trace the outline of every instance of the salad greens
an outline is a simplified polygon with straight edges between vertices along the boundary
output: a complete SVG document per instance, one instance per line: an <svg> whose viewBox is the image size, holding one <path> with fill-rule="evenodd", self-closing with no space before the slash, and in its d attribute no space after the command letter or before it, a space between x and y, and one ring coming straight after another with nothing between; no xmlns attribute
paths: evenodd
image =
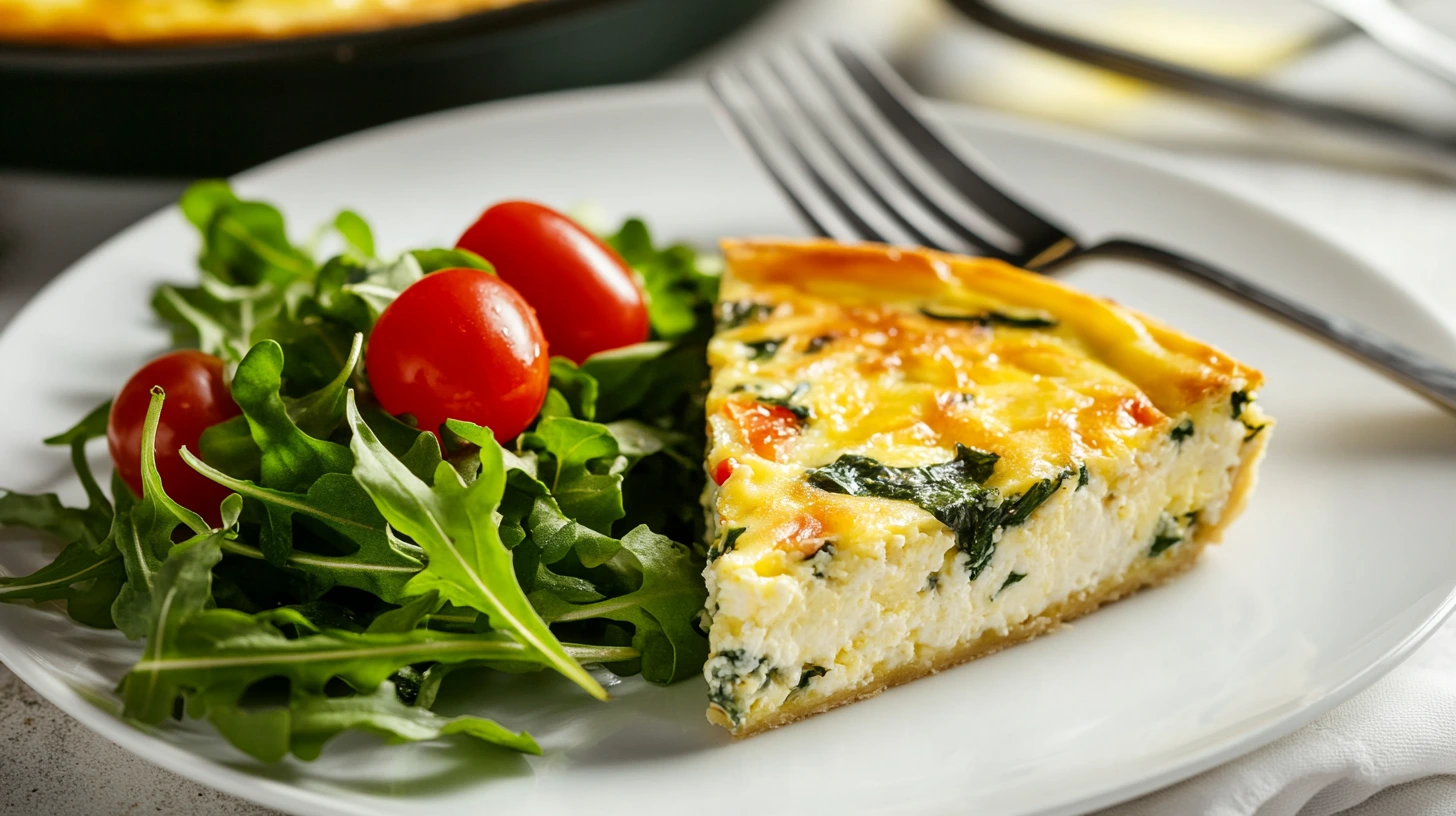
<svg viewBox="0 0 1456 816"><path fill-rule="evenodd" d="M62 601L75 621L145 640L141 658L120 683L124 717L152 725L179 716L205 718L239 749L261 760L314 759L333 735L358 728L401 742L461 734L519 751L540 753L531 736L478 716L445 717L430 711L445 676L456 670L557 671L599 699L607 694L587 664L665 684L698 674L708 645L694 625L705 599L698 496L703 486L705 355L718 279L715 263L681 244L659 249L641 220L631 220L605 239L630 264L648 296L652 337L644 343L595 355L579 365L553 358L549 394L536 422L504 449L486 428L451 419L438 436L384 411L370 393L361 353L378 316L403 289L434 270L463 266L491 271L488 261L461 249L424 248L381 259L370 224L355 212L343 210L307 244L294 244L277 208L238 197L224 181L206 181L189 188L179 206L201 237L197 286L159 286L151 306L176 343L223 358L241 415L211 427L183 458L194 470L231 491L213 524L168 496L153 454L165 393L154 388L144 430L141 496L114 475L108 499L86 461L86 445L106 433L109 402L45 444L67 447L88 505L68 508L55 496L0 491L0 526L38 530L65 545L55 560L28 576L0 577L0 601ZM342 248L322 261L316 247L325 242Z"/></svg>

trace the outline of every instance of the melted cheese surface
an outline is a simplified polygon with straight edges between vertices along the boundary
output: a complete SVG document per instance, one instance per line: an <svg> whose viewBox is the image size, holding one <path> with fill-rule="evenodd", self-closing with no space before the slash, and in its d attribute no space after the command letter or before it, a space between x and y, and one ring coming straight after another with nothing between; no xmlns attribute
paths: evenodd
<svg viewBox="0 0 1456 816"><path fill-rule="evenodd" d="M0 40L82 44L149 44L283 38L363 30L444 20L475 12L516 5L531 0L0 0Z"/></svg>
<svg viewBox="0 0 1456 816"><path fill-rule="evenodd" d="M708 466L718 483L717 519L721 528L747 528L734 543L735 550L757 553L759 574L776 574L811 556L828 540L840 549L874 545L863 533L903 515L909 524L920 511L909 503L829 493L807 485L803 474L848 453L868 456L890 466L907 467L950 461L958 443L1001 456L987 485L1013 495L1038 482L1086 467L1093 475L1169 437L1185 413L1214 396L1257 389L1260 373L1130 310L996 261L871 245L850 246L818 242L724 242L726 269L720 298L721 328L708 347L714 383L706 406L712 443Z"/></svg>

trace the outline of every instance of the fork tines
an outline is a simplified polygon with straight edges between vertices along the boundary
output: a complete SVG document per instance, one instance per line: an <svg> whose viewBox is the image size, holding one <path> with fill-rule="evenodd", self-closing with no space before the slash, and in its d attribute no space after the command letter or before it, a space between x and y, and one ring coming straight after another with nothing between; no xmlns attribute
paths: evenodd
<svg viewBox="0 0 1456 816"><path fill-rule="evenodd" d="M1015 260L1044 242L1051 243L1066 237L988 182L926 124L913 95L886 67L846 46L807 44L715 71L708 82L724 116L813 232L829 238L919 245Z"/></svg>

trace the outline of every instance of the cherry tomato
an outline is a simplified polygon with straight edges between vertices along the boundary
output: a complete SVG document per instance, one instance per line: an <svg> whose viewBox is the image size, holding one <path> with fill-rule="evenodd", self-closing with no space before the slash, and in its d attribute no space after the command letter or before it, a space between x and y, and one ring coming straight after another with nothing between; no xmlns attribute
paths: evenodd
<svg viewBox="0 0 1456 816"><path fill-rule="evenodd" d="M771 460L776 460L779 453L786 443L798 435L802 422L793 412L781 406L768 405L756 402L728 401L723 408L723 412L739 429L744 439L758 455ZM733 465L729 465L724 481L731 472Z"/></svg>
<svg viewBox="0 0 1456 816"><path fill-rule="evenodd" d="M611 248L567 217L545 206L525 201L507 201L489 208L461 237L456 246L477 253L491 263L502 279L518 290L535 309L552 352L580 363L592 354L641 342L648 338L649 325L645 297L629 267Z"/></svg>
<svg viewBox="0 0 1456 816"><path fill-rule="evenodd" d="M549 383L549 355L540 324L527 301L499 277L479 270L458 268L437 271L410 285L383 311L372 333L366 354L366 370L375 395L389 413L414 415L420 428L436 432L446 419L464 420L490 428L500 443L514 438L531 423L544 402Z"/></svg>
<svg viewBox="0 0 1456 816"><path fill-rule="evenodd" d="M153 386L160 386L166 393L156 435L156 465L165 492L175 501L216 524L220 523L219 505L232 491L207 479L187 465L177 451L184 446L199 456L198 440L205 429L241 413L230 394L222 360L199 351L186 350L167 353L146 364L129 379L114 400L108 417L107 442L117 472L138 496L142 493L141 442Z"/></svg>

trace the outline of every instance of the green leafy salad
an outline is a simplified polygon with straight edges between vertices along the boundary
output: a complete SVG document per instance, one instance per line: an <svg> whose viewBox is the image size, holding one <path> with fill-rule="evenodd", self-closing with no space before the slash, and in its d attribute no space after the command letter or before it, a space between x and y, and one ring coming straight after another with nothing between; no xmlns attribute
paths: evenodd
<svg viewBox="0 0 1456 816"><path fill-rule="evenodd" d="M376 732L395 742L462 734L524 752L540 753L531 735L477 716L446 717L431 711L443 679L455 670L556 671L596 698L608 696L587 665L665 685L700 673L709 650L696 621L705 601L699 498L703 485L705 354L717 284L716 262L684 246L656 247L642 221L630 220L602 241L637 289L641 307L607 306L633 341L572 359L545 356L560 332L584 331L595 303L576 282L557 282L557 296L584 318L560 315L525 283L512 290L505 257L540 257L543 276L602 268L603 260L554 273L549 246L534 256L529 229L505 228L503 249L425 248L381 259L365 219L344 210L306 246L292 242L278 209L239 198L223 182L201 182L183 196L180 209L202 237L197 286L160 286L151 304L180 350L143 368L121 393L45 444L67 448L89 503L68 508L55 496L0 491L0 525L40 530L66 545L50 564L25 577L0 577L0 602L61 602L75 621L144 641L142 655L118 686L125 718L152 725L173 718L207 718L235 747L262 760L317 757L325 741L349 728ZM475 333L462 333L461 349L416 346L438 332L458 331L451 309L410 293L450 283L530 303L532 315L480 333L522 359L471 357ZM108 495L87 463L87 444L106 436L116 466ZM385 338L385 325L412 297L431 319ZM428 411L398 409L423 388L446 420L435 427L417 420ZM469 390L449 385L452 370L481 378ZM195 382L215 370L213 403ZM319 243L344 249L323 261L315 256ZM169 387L157 364L181 373ZM538 312L546 343L532 340ZM630 307L645 312L636 329Z"/></svg>

